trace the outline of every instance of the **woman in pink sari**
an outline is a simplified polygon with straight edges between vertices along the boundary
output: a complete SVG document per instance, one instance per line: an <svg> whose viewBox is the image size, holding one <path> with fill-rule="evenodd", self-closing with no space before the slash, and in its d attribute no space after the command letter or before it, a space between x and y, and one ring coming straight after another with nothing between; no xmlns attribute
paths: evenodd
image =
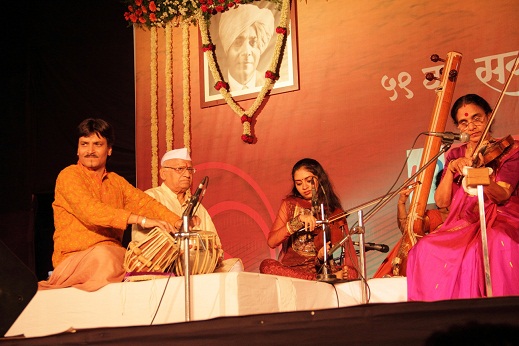
<svg viewBox="0 0 519 346"><path fill-rule="evenodd" d="M457 99L451 111L451 116L461 132L465 132L470 135L470 142L449 151L446 157L445 168L442 179L435 193L435 202L439 208L449 208L449 215L441 227L420 240L409 252L407 272L408 278L408 299L414 301L427 301L484 297L488 296L485 287L484 264L482 249L478 197L466 191L460 184L463 166L472 166L472 154L488 123L492 110L488 103L478 95L469 94ZM492 168L493 172L490 177L490 185L484 187L485 215L493 296L519 295L519 142L514 140L504 153L485 166ZM490 144L495 140L489 135L487 139Z"/></svg>

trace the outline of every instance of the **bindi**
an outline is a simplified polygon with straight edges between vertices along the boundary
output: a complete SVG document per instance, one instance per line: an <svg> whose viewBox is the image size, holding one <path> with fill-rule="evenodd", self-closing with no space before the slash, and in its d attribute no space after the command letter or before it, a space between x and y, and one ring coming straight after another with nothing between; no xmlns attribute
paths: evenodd
<svg viewBox="0 0 519 346"><path fill-rule="evenodd" d="M466 116L464 117L468 117L469 114L467 113L463 114Z"/></svg>

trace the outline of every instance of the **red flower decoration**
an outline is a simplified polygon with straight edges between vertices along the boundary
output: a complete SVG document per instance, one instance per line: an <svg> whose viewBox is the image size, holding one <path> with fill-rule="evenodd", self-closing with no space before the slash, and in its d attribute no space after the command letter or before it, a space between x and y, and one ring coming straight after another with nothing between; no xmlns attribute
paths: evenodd
<svg viewBox="0 0 519 346"><path fill-rule="evenodd" d="M254 140L254 137L250 135L244 134L241 137L242 141L246 142L244 143L252 144Z"/></svg>
<svg viewBox="0 0 519 346"><path fill-rule="evenodd" d="M155 12L156 12L157 8L156 9L156 5L154 1L152 1L149 3L149 7L150 11Z"/></svg>
<svg viewBox="0 0 519 346"><path fill-rule="evenodd" d="M220 13L225 11L225 7L220 5L219 6L215 6L215 10Z"/></svg>
<svg viewBox="0 0 519 346"><path fill-rule="evenodd" d="M203 44L202 49L203 52L210 51L214 51L215 47L213 44Z"/></svg>
<svg viewBox="0 0 519 346"><path fill-rule="evenodd" d="M276 29L276 33L281 34L285 34L287 33L287 29L282 27L277 27Z"/></svg>
<svg viewBox="0 0 519 346"><path fill-rule="evenodd" d="M221 88L225 88L223 89L228 90L228 84L223 81L219 81L214 85L215 89L219 91Z"/></svg>
<svg viewBox="0 0 519 346"><path fill-rule="evenodd" d="M279 75L278 75L272 71L267 70L265 74L265 77L274 81L278 79L279 79Z"/></svg>
<svg viewBox="0 0 519 346"><path fill-rule="evenodd" d="M251 118L246 115L242 115L241 120L242 124L246 122L250 122L249 123L251 122Z"/></svg>

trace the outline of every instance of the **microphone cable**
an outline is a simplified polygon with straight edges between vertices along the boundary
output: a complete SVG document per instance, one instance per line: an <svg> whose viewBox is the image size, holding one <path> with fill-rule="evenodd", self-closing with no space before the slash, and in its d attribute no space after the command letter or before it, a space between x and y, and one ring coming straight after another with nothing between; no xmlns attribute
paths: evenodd
<svg viewBox="0 0 519 346"><path fill-rule="evenodd" d="M411 148L408 153L399 173L393 183L384 195L385 196L389 195L394 188L398 183L402 176L409 160L410 156L415 148L416 142L417 144L418 138L423 134L421 133L416 136ZM364 218L364 223L371 217L374 212L378 211L379 207L385 203L385 199L382 199L374 205L370 210L366 212ZM358 219L352 227L353 228L358 226Z"/></svg>

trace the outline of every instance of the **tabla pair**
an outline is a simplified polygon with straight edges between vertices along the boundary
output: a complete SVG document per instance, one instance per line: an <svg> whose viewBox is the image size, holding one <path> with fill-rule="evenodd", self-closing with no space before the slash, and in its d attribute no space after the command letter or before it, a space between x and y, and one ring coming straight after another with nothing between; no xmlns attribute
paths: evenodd
<svg viewBox="0 0 519 346"><path fill-rule="evenodd" d="M127 273L163 273L172 271L177 275L184 275L184 252L181 245L183 242L174 238L171 234L157 227L150 231L146 237L140 242L133 241L129 243L125 256L124 267ZM190 247L189 255L190 259L189 266L190 270L190 274L201 274L212 273L215 269L218 261L217 234L206 231L200 231L195 235L190 237L189 241Z"/></svg>

